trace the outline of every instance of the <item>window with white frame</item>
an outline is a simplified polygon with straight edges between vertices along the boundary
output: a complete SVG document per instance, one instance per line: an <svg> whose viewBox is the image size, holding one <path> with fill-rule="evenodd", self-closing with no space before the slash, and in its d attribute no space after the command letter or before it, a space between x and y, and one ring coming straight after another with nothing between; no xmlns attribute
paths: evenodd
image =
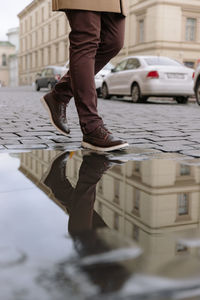
<svg viewBox="0 0 200 300"><path fill-rule="evenodd" d="M186 28L185 37L186 41L195 41L196 39L196 30L197 22L196 18L187 18L186 21Z"/></svg>
<svg viewBox="0 0 200 300"><path fill-rule="evenodd" d="M178 194L178 215L180 216L184 216L189 214L189 194L185 193L182 193Z"/></svg>
<svg viewBox="0 0 200 300"><path fill-rule="evenodd" d="M143 43L144 41L144 19L140 19L138 22L138 41L139 43Z"/></svg>

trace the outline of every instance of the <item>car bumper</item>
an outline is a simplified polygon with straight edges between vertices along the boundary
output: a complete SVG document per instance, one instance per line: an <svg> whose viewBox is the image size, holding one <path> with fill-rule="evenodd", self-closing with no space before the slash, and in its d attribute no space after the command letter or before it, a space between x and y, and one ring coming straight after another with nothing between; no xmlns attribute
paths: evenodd
<svg viewBox="0 0 200 300"><path fill-rule="evenodd" d="M164 83L158 80L154 80L154 82L152 82L153 80L143 84L142 88L141 86L141 91L143 95L162 96L190 96L194 95L193 85L194 85L193 81L188 83L184 81L184 82L177 84L176 82L175 84L171 83Z"/></svg>

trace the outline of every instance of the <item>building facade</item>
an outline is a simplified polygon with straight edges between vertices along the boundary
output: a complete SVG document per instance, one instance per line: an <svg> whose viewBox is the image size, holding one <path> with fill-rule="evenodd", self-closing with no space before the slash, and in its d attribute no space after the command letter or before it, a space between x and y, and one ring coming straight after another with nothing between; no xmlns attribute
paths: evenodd
<svg viewBox="0 0 200 300"><path fill-rule="evenodd" d="M184 63L189 66L194 67L197 61L200 57L200 9L199 0L127 0L129 3L129 12L126 22L126 31L125 44L123 49L113 61L115 63L125 56L134 55L162 55L170 57ZM20 22L20 40L19 63L19 70L20 84L30 84L34 82L37 73L41 73L42 68L49 65L64 65L69 58L69 49L68 34L70 29L64 12L52 12L51 0L35 0L18 15Z"/></svg>
<svg viewBox="0 0 200 300"><path fill-rule="evenodd" d="M34 81L37 73L41 73L41 71L45 66L52 65L57 65L64 66L68 58L68 38L69 26L64 13L52 12L52 7L51 0L34 0L18 15L20 22L20 41L19 64L19 71L20 85L32 84Z"/></svg>
<svg viewBox="0 0 200 300"><path fill-rule="evenodd" d="M0 87L6 86L10 85L10 72L9 61L11 56L15 54L15 46L8 41L0 41Z"/></svg>
<svg viewBox="0 0 200 300"><path fill-rule="evenodd" d="M19 44L19 27L15 28L13 28L9 30L7 34L8 38L8 40L11 44L15 46L15 53L9 56L9 86L14 87L18 86L19 84L19 82L18 77L19 79L18 62Z"/></svg>
<svg viewBox="0 0 200 300"><path fill-rule="evenodd" d="M200 9L199 0L166 0L168 1L160 0L130 0L130 7L127 22L125 48L121 53L121 57L129 55L162 55L170 57L184 63L189 66L194 67L197 61L200 57Z"/></svg>

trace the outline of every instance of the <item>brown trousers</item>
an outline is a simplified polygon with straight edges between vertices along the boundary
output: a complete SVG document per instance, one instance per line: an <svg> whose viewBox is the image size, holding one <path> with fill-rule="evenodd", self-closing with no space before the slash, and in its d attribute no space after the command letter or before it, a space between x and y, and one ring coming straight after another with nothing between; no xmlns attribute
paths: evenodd
<svg viewBox="0 0 200 300"><path fill-rule="evenodd" d="M70 69L68 73L64 75L60 81L56 85L53 90L53 94L58 100L68 103L74 95L75 102L79 117L81 129L86 134L91 132L96 129L99 125L103 124L103 122L97 111L97 98L94 77L114 56L116 56L123 46L124 41L125 19L122 15L114 13L110 13L76 10L67 10L66 14L70 24L71 30L69 35L70 45Z"/></svg>

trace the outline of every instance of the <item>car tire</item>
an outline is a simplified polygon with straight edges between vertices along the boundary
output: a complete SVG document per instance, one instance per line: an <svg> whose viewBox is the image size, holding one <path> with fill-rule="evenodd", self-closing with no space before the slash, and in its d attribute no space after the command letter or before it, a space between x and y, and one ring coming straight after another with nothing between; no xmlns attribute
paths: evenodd
<svg viewBox="0 0 200 300"><path fill-rule="evenodd" d="M141 95L141 91L139 85L136 83L135 82L132 86L131 90L131 94L132 102L135 103L145 103L147 101L148 97L145 97Z"/></svg>
<svg viewBox="0 0 200 300"><path fill-rule="evenodd" d="M49 82L47 87L49 91L50 90L51 91L52 90L52 86L51 82Z"/></svg>
<svg viewBox="0 0 200 300"><path fill-rule="evenodd" d="M199 106L200 104L200 79L199 79L196 84L195 89L196 100Z"/></svg>
<svg viewBox="0 0 200 300"><path fill-rule="evenodd" d="M109 93L108 88L106 83L103 83L101 91L102 95L102 98L105 99L110 99L111 97L111 95Z"/></svg>
<svg viewBox="0 0 200 300"><path fill-rule="evenodd" d="M188 102L188 98L190 97L179 96L181 97L175 97L176 102L179 104L186 104Z"/></svg>
<svg viewBox="0 0 200 300"><path fill-rule="evenodd" d="M101 88L97 88L99 89L96 89L97 95L99 98L101 95Z"/></svg>
<svg viewBox="0 0 200 300"><path fill-rule="evenodd" d="M36 91L40 91L40 87L37 81L35 84L35 89Z"/></svg>

